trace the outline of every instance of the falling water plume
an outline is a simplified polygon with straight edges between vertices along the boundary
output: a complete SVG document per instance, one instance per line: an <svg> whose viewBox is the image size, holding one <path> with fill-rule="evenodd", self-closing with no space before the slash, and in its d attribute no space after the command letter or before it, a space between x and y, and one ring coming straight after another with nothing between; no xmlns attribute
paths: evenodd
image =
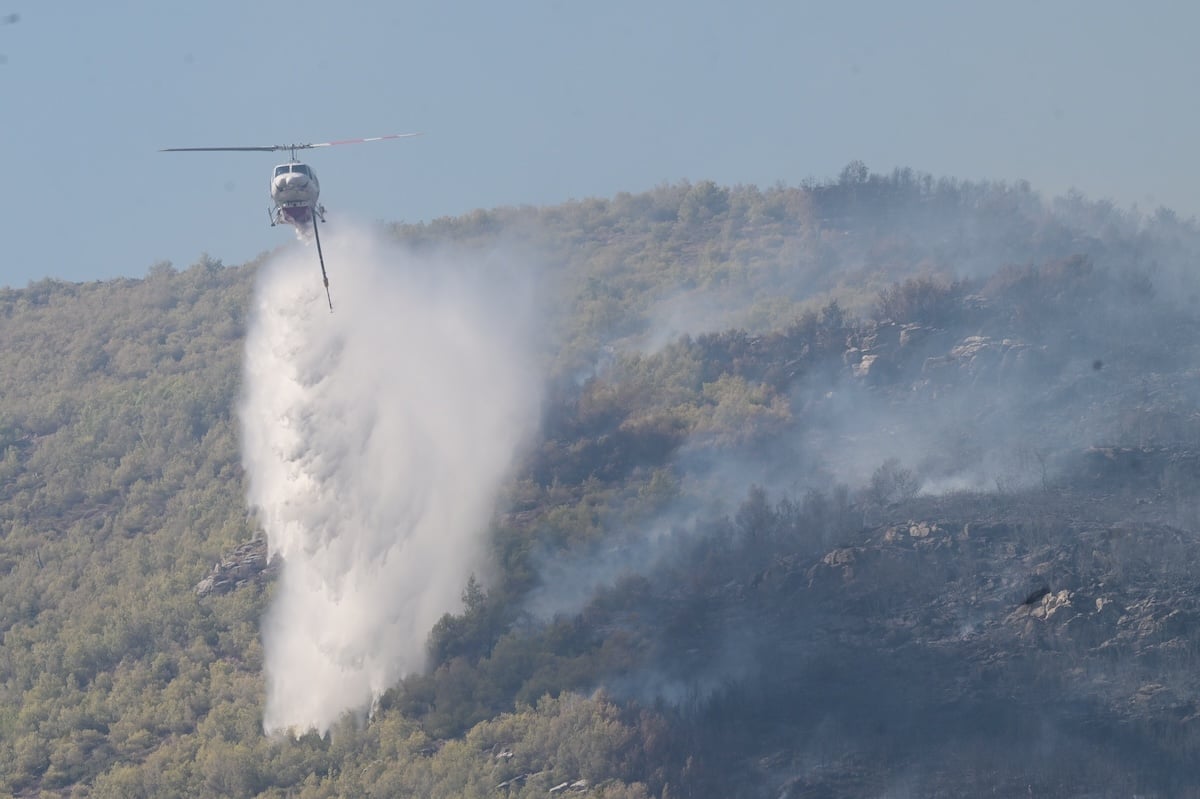
<svg viewBox="0 0 1200 799"><path fill-rule="evenodd" d="M529 318L527 293L507 265L464 258L419 256L382 240L381 234L344 229L328 236L326 257L338 306L329 314L311 249L298 246L266 263L259 277L247 342L240 419L250 504L258 513L273 557L282 557L283 569L263 629L268 690L264 726L269 731L327 729L343 712L364 710L399 678L424 666L427 633L441 615L458 609L465 580L482 564L483 540L497 490L536 417L537 394L521 320Z"/></svg>

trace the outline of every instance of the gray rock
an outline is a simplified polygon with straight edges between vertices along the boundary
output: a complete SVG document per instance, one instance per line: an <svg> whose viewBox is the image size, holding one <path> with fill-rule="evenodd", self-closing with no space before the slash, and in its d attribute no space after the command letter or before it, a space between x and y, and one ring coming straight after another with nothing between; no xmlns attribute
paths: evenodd
<svg viewBox="0 0 1200 799"><path fill-rule="evenodd" d="M253 582L266 582L274 578L278 570L279 558L268 560L268 551L266 539L255 539L239 545L232 551L224 555L213 567L209 574L196 585L194 591L199 598L214 594L224 594Z"/></svg>

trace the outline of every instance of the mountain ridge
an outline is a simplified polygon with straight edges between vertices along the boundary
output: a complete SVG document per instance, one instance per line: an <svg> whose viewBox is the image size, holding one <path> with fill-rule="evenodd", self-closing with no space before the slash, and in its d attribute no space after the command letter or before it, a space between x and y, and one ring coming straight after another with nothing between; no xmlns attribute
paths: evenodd
<svg viewBox="0 0 1200 799"><path fill-rule="evenodd" d="M388 231L410 251L462 249L533 264L543 318L538 354L547 386L540 428L504 489L488 534L491 569L463 587L463 607L430 630L428 667L385 691L368 717L350 714L327 735L263 736L264 663L259 625L275 590L272 570L199 598L194 590L224 554L260 534L248 507L234 416L257 262L232 268L208 258L181 272L163 264L142 280L73 285L52 281L1 291L0 537L0 775L13 795L167 796L536 795L574 791L602 797L858 795L894 791L950 795L994 789L1005 795L1186 795L1195 781L1193 552L1196 544L1196 283L1197 228L1162 211L1146 219L1074 196L1046 202L1020 184L973 184L898 171L885 177L851 169L836 183L766 189L688 183L543 209L497 209Z"/></svg>

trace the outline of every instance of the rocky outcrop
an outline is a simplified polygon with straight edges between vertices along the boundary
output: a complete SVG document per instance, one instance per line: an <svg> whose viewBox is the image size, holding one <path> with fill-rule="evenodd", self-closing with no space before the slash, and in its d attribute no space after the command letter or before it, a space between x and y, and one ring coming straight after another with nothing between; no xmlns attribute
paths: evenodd
<svg viewBox="0 0 1200 799"><path fill-rule="evenodd" d="M941 383L952 383L965 376L972 380L1027 377L1035 375L1046 367L1044 350L1017 339L1005 338L997 340L987 336L973 335L962 339L945 354L928 357L922 365L922 378Z"/></svg>
<svg viewBox="0 0 1200 799"><path fill-rule="evenodd" d="M969 382L1038 376L1046 372L1048 364L1046 350L1014 337L995 337L984 335L969 335L955 340L947 330L914 324L898 324L894 322L870 322L849 338L842 360L854 376L870 385L883 386L899 381L948 385L965 380Z"/></svg>
<svg viewBox="0 0 1200 799"><path fill-rule="evenodd" d="M269 560L266 539L255 539L238 546L230 552L225 554L213 567L209 574L196 585L194 591L199 598L214 594L224 594L253 582L265 582L273 579L278 570L279 562L277 558Z"/></svg>
<svg viewBox="0 0 1200 799"><path fill-rule="evenodd" d="M916 324L902 324L886 321L869 323L850 337L842 361L850 368L853 375L874 385L882 385L902 378L913 370L913 364L918 365L935 353L944 352L947 345L947 331Z"/></svg>

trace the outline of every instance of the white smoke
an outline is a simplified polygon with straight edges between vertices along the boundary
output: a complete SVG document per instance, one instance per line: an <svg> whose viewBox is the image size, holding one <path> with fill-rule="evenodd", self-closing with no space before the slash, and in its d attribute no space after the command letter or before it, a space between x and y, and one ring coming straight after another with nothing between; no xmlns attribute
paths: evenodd
<svg viewBox="0 0 1200 799"><path fill-rule="evenodd" d="M347 710L364 710L404 674L424 667L427 632L442 614L460 609L463 585L482 558L482 540L499 484L535 420L538 393L520 320L528 318L527 300L503 264L415 255L361 230L335 233L324 227L325 260L329 268L335 313L328 310L314 248L298 246L271 260L261 271L248 338L240 419L250 504L259 512L272 556L283 556L283 570L263 631L268 689L264 723L266 731L326 729Z"/></svg>

